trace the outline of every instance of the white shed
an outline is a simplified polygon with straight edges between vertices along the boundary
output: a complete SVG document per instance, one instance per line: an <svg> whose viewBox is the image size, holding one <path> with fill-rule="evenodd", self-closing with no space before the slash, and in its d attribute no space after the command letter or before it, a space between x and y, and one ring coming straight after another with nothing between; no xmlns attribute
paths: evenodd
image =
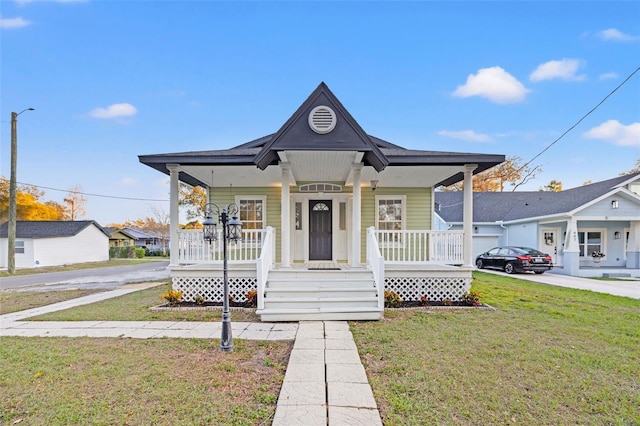
<svg viewBox="0 0 640 426"><path fill-rule="evenodd" d="M27 268L91 262L109 260L109 235L97 222L90 220L84 221L18 221L16 227L15 264L17 268ZM0 225L0 268L8 268L8 221Z"/></svg>

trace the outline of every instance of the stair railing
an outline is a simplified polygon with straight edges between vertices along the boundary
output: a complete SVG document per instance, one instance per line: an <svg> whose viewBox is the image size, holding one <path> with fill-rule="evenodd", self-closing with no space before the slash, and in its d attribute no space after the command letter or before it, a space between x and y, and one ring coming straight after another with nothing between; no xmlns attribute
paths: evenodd
<svg viewBox="0 0 640 426"><path fill-rule="evenodd" d="M385 289L384 284L384 277L385 261L380 251L378 243L378 239L375 228L372 226L367 229L367 238L366 257L367 267L372 271L377 291L378 303L378 308L382 310L384 309L384 293Z"/></svg>
<svg viewBox="0 0 640 426"><path fill-rule="evenodd" d="M269 272L271 270L274 263L274 256L275 252L274 247L274 240L275 228L268 226L265 233L262 243L262 247L260 255L256 261L257 287L257 309L259 310L264 309L264 295Z"/></svg>

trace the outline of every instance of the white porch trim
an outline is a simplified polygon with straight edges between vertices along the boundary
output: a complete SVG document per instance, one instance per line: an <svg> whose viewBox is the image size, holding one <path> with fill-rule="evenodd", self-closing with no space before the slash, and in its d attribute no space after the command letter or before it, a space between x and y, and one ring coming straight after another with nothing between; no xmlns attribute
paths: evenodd
<svg viewBox="0 0 640 426"><path fill-rule="evenodd" d="M179 239L178 235L179 225L179 178L180 166L177 164L167 164L167 167L170 172L170 266L177 266L179 263Z"/></svg>
<svg viewBox="0 0 640 426"><path fill-rule="evenodd" d="M351 260L351 267L359 267L361 263L361 249L360 245L361 237L361 179L362 163L352 164L353 186L352 217Z"/></svg>
<svg viewBox="0 0 640 426"><path fill-rule="evenodd" d="M463 214L463 232L464 230L463 244L464 262L463 266L471 268L474 262L472 249L473 239L473 171L477 168L477 164L466 164L464 171L464 191Z"/></svg>
<svg viewBox="0 0 640 426"><path fill-rule="evenodd" d="M281 195L281 204L282 202L281 217L281 267L286 268L291 267L291 238L290 227L291 223L290 218L290 206L291 202L290 197L290 163L281 163L280 166L282 170Z"/></svg>

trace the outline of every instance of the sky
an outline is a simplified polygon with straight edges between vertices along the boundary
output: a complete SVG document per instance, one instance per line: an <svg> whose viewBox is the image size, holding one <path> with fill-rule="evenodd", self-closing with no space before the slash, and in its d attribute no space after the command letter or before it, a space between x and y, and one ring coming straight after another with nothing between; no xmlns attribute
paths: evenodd
<svg viewBox="0 0 640 426"><path fill-rule="evenodd" d="M614 177L635 167L640 151L640 1L471 1L297 1L74 1L0 0L0 176L10 178L10 113L24 111L18 118L17 182L39 186L45 193L43 199L61 202L71 188L80 186L87 198L85 219L92 219L103 225L150 217L157 211L169 212L169 177L138 162L138 155L230 148L277 131L320 83L324 81L360 125L369 134L409 149L500 154L518 158L543 171L517 190L535 191L556 179L566 189Z"/></svg>

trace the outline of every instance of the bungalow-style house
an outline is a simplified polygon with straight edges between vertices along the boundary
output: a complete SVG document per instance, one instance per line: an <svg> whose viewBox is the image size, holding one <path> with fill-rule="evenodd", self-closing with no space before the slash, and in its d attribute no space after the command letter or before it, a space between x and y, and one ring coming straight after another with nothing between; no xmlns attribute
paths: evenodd
<svg viewBox="0 0 640 426"><path fill-rule="evenodd" d="M178 225L178 181L205 188L216 220L216 209L229 207L231 215L237 214L243 225L243 240L228 247L230 295L242 302L249 290L257 290L258 313L265 322L310 319L380 319L384 311L384 291L394 291L406 300L419 300L423 295L432 300L458 300L470 289L472 267L471 244L472 175L504 162L504 155L409 150L367 134L325 84L321 83L283 125L274 133L229 149L138 156L141 162L170 176L170 264L173 288L182 291L185 301L200 297L221 302L223 295L223 243L220 238L211 242L203 240L203 230L179 230ZM463 231L433 231L433 187L463 181L465 185L465 206L468 220Z"/></svg>
<svg viewBox="0 0 640 426"><path fill-rule="evenodd" d="M97 222L89 220L81 221L16 221L15 261L16 268L29 268L102 261L109 261L109 235ZM8 265L8 221L0 225L0 267L5 269Z"/></svg>
<svg viewBox="0 0 640 426"><path fill-rule="evenodd" d="M154 234L137 228L131 227L125 227L120 230L126 233L134 238L134 245L139 248L144 248L151 251L158 250L162 250L166 243L166 239L158 236Z"/></svg>
<svg viewBox="0 0 640 426"><path fill-rule="evenodd" d="M552 256L554 263L553 273L585 277L610 276L631 276L640 277L640 172L557 192L485 192L473 193L473 257L500 245L526 246L536 248ZM435 206L436 228L454 230L463 228L463 210L461 206L464 195L459 192L439 192L435 193ZM594 252L605 255L593 257Z"/></svg>
<svg viewBox="0 0 640 426"><path fill-rule="evenodd" d="M121 229L113 227L105 227L104 229L109 235L109 247L123 247L134 246L136 241L136 237L124 229Z"/></svg>

